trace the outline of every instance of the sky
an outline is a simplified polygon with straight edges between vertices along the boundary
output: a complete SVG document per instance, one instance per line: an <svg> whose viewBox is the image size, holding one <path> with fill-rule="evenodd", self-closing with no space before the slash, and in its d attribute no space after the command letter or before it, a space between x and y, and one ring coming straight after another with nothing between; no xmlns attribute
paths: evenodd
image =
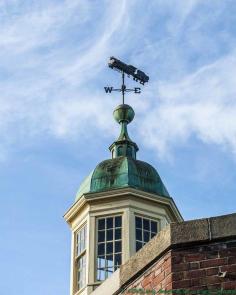
<svg viewBox="0 0 236 295"><path fill-rule="evenodd" d="M236 168L236 2L232 0L148 0L106 0L21 0L0 0L0 190L1 204L0 227L1 240L0 247L0 294L69 295L70 249L70 230L62 216L73 203L81 181L102 160L110 158L108 147L119 136L119 125L113 120L112 111L122 100L118 93L106 94L103 87L109 85L120 87L120 75L107 67L109 57L114 56L141 69L151 77L149 83L142 88L142 95L128 94L125 101L135 109L136 117L129 127L129 135L139 146L138 158L153 165L157 170L185 220L227 214L236 212ZM139 86L127 78L127 87Z"/></svg>

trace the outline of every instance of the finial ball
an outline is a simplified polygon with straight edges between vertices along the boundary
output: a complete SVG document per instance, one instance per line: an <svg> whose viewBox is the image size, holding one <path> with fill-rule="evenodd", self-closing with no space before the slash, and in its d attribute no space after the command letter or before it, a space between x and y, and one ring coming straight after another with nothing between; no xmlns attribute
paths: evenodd
<svg viewBox="0 0 236 295"><path fill-rule="evenodd" d="M135 115L135 113L132 107L126 104L122 104L117 107L116 108L113 113L113 115L115 119L118 123L125 122L128 124L132 121Z"/></svg>

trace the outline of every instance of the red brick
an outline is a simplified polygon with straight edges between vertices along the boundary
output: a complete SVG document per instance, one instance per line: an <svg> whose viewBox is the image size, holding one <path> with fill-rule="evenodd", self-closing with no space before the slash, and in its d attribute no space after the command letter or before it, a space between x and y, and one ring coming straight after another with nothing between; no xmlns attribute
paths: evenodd
<svg viewBox="0 0 236 295"><path fill-rule="evenodd" d="M158 261L157 260L156 267L157 268L161 267L164 262L164 259L163 258L161 259Z"/></svg>
<svg viewBox="0 0 236 295"><path fill-rule="evenodd" d="M208 285L208 290L221 290L221 284L214 284L212 285Z"/></svg>
<svg viewBox="0 0 236 295"><path fill-rule="evenodd" d="M159 284L164 278L164 272L161 273L153 279L152 284L153 286L154 284L154 286Z"/></svg>
<svg viewBox="0 0 236 295"><path fill-rule="evenodd" d="M190 254L185 256L185 261L187 262L200 261L205 259L205 254L200 253L196 253L194 254Z"/></svg>
<svg viewBox="0 0 236 295"><path fill-rule="evenodd" d="M186 278L196 278L205 277L206 273L205 275L205 270L199 269L201 270L194 270L186 272L185 275Z"/></svg>
<svg viewBox="0 0 236 295"><path fill-rule="evenodd" d="M152 283L152 289L157 290L155 291L160 291L158 290L162 289L162 287L161 283L157 285L153 285Z"/></svg>
<svg viewBox="0 0 236 295"><path fill-rule="evenodd" d="M164 274L165 272L165 276L168 276L171 272L171 266L167 267L169 268L166 268Z"/></svg>
<svg viewBox="0 0 236 295"><path fill-rule="evenodd" d="M167 285L172 282L172 277L173 276L169 275L162 281L162 286L163 288Z"/></svg>
<svg viewBox="0 0 236 295"><path fill-rule="evenodd" d="M219 242L213 244L189 248L185 246L184 250L175 249L170 251L157 262L152 265L140 278L133 283L131 288L142 288L150 290L153 289L158 290L162 289L166 290L177 289L204 290L206 289L211 290L218 290L222 289L231 290L236 290L236 281L230 278L222 278L218 276L219 271L228 271L228 273L236 273L236 244L231 243L230 248L226 248L226 243ZM218 254L221 255L219 258Z"/></svg>
<svg viewBox="0 0 236 295"><path fill-rule="evenodd" d="M144 277L146 277L152 273L153 273L153 272L155 268L150 268L152 269L147 270L144 275Z"/></svg>
<svg viewBox="0 0 236 295"><path fill-rule="evenodd" d="M150 284L153 279L154 276L152 272L151 274L150 274L143 279L141 283L143 285L141 286L145 288L148 284Z"/></svg>
<svg viewBox="0 0 236 295"><path fill-rule="evenodd" d="M206 269L206 275L208 276L217 275L219 272L219 267L214 267L216 268L212 268Z"/></svg>
<svg viewBox="0 0 236 295"><path fill-rule="evenodd" d="M165 258L168 258L173 256L173 250L168 251L165 255Z"/></svg>
<svg viewBox="0 0 236 295"><path fill-rule="evenodd" d="M210 267L219 266L227 264L227 259L225 258L219 258L215 259L211 259L200 262L200 268L206 268Z"/></svg>
<svg viewBox="0 0 236 295"><path fill-rule="evenodd" d="M199 262L190 262L189 267L190 270L194 269L198 269L199 267Z"/></svg>
<svg viewBox="0 0 236 295"><path fill-rule="evenodd" d="M169 267L171 266L171 258L170 257L166 259L162 265L162 270L164 270Z"/></svg>
<svg viewBox="0 0 236 295"><path fill-rule="evenodd" d="M191 287L200 286L201 286L201 279L199 278L194 278L192 279L191 280Z"/></svg>
<svg viewBox="0 0 236 295"><path fill-rule="evenodd" d="M206 255L206 259L218 258L219 256L219 251L209 251L211 252L207 252Z"/></svg>
<svg viewBox="0 0 236 295"><path fill-rule="evenodd" d="M236 288L236 281L231 281L233 282L228 281L230 282L223 282L222 284L222 288L228 290L235 290Z"/></svg>
<svg viewBox="0 0 236 295"><path fill-rule="evenodd" d="M165 290L171 290L172 288L172 283L169 283L166 287L165 285Z"/></svg>
<svg viewBox="0 0 236 295"><path fill-rule="evenodd" d="M154 274L154 276L156 276L160 274L161 272L161 267L157 268Z"/></svg>
<svg viewBox="0 0 236 295"><path fill-rule="evenodd" d="M193 286L189 289L192 290L208 290L208 287L206 286L199 286L201 287L197 286L194 286L193 288ZM190 294L191 294L191 293L190 292Z"/></svg>
<svg viewBox="0 0 236 295"><path fill-rule="evenodd" d="M236 256L234 257L229 257L228 259L228 263L229 265L236 264Z"/></svg>
<svg viewBox="0 0 236 295"><path fill-rule="evenodd" d="M185 271L189 269L189 264L187 263L178 263L180 264L176 264L172 265L172 270L175 271Z"/></svg>
<svg viewBox="0 0 236 295"><path fill-rule="evenodd" d="M173 289L187 288L191 286L191 280L187 279L189 280L182 280L173 282L172 285Z"/></svg>
<svg viewBox="0 0 236 295"><path fill-rule="evenodd" d="M220 269L223 273L225 271L232 272L236 272L236 264L234 265L227 265L220 267Z"/></svg>
<svg viewBox="0 0 236 295"><path fill-rule="evenodd" d="M182 280L184 277L184 273L182 272L174 272L176 273L172 273L172 280L175 281Z"/></svg>
<svg viewBox="0 0 236 295"><path fill-rule="evenodd" d="M207 285L210 285L219 283L223 282L221 281L225 279L218 276L209 276L207 277L206 278Z"/></svg>
<svg viewBox="0 0 236 295"><path fill-rule="evenodd" d="M178 263L176 264L184 262L184 256L183 255L179 255L177 256L173 256L171 259L173 264L175 264Z"/></svg>
<svg viewBox="0 0 236 295"><path fill-rule="evenodd" d="M152 288L151 284L149 284L143 288L146 290L151 290ZM147 292L146 291L146 293L147 293Z"/></svg>
<svg viewBox="0 0 236 295"><path fill-rule="evenodd" d="M219 256L222 257L236 256L236 248L232 248L230 249L226 249L219 251Z"/></svg>

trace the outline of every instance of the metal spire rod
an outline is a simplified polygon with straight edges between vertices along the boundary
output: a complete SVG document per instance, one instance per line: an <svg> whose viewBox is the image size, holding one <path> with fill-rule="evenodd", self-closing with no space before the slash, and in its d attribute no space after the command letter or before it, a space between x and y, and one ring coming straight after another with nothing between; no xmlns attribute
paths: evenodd
<svg viewBox="0 0 236 295"><path fill-rule="evenodd" d="M122 71L122 102L124 105L124 99L126 87L124 83L124 78L125 80L124 75L124 71Z"/></svg>

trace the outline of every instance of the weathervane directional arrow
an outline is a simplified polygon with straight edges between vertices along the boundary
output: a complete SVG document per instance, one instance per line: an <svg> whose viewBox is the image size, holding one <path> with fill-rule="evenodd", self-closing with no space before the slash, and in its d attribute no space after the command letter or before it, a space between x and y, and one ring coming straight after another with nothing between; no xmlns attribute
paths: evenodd
<svg viewBox="0 0 236 295"><path fill-rule="evenodd" d="M128 77L132 76L134 81L139 82L143 85L149 81L149 77L142 71L139 70L135 67L131 65L128 65L119 60L114 57L110 57L108 64L109 67L122 73L122 83L121 88L113 88L112 86L108 86L104 87L105 92L107 93L111 93L114 91L122 92L122 102L124 105L124 97L126 92L134 92L135 94L139 94L141 93L141 89L140 87L136 87L132 89L130 89L126 88L125 81L125 73Z"/></svg>

